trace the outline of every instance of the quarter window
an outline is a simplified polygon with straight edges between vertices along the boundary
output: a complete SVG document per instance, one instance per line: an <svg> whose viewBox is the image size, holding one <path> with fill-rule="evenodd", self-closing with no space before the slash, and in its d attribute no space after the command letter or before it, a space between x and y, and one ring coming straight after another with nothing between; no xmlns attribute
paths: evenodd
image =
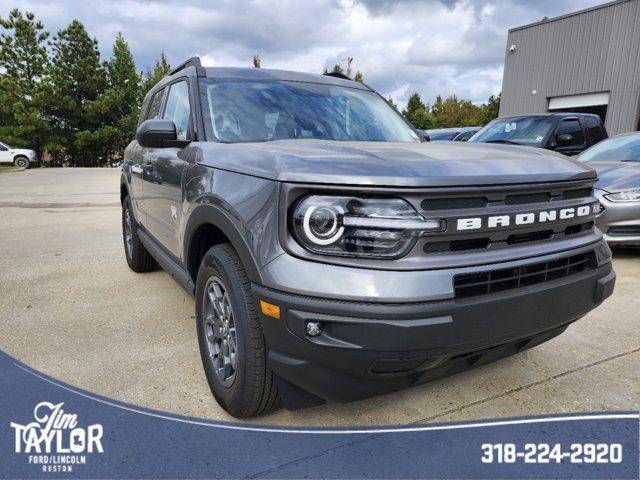
<svg viewBox="0 0 640 480"><path fill-rule="evenodd" d="M0 145L0 151L8 151L8 149L5 145L1 144Z"/></svg>
<svg viewBox="0 0 640 480"><path fill-rule="evenodd" d="M182 81L171 85L163 117L165 119L173 120L176 126L177 139L182 140L187 140L190 114L190 107L188 95L188 89L186 81Z"/></svg>
<svg viewBox="0 0 640 480"><path fill-rule="evenodd" d="M162 101L163 97L164 89L161 89L154 94L150 104L146 119L151 119L160 118L160 114Z"/></svg>
<svg viewBox="0 0 640 480"><path fill-rule="evenodd" d="M573 137L573 141L569 146L576 146L584 144L584 136L579 121L576 119L566 119L561 122L556 133L558 135L567 134L571 134Z"/></svg>

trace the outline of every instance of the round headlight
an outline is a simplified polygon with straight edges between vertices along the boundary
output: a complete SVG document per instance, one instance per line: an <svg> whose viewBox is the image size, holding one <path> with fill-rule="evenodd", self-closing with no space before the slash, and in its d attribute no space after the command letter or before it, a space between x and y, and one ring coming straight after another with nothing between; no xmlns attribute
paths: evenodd
<svg viewBox="0 0 640 480"><path fill-rule="evenodd" d="M305 212L303 220L303 228L306 235L312 242L318 245L330 245L339 239L344 232L344 226L340 225L339 215L344 213L344 209L338 205L333 206L315 206L311 207Z"/></svg>

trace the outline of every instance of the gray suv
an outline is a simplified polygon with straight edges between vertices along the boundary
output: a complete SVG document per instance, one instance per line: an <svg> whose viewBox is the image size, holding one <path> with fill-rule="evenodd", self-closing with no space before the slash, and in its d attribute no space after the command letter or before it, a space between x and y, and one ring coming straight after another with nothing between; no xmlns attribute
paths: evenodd
<svg viewBox="0 0 640 480"><path fill-rule="evenodd" d="M505 145L423 142L412 127L383 98L366 86L344 77L259 69L203 68L196 57L177 68L151 90L144 100L137 135L125 151L121 181L123 238L127 262L136 273L152 270L159 264L195 297L196 322L203 367L212 392L222 407L236 417L254 416L282 404L292 410L333 400L352 401L396 390L493 361L550 340L611 295L615 280L609 249L593 222L600 208L592 190L597 175L590 167L553 152Z"/></svg>

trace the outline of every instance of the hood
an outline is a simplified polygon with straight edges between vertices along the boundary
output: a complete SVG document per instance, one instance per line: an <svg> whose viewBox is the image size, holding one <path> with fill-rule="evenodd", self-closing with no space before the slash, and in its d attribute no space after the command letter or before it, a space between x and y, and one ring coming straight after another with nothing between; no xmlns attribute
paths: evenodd
<svg viewBox="0 0 640 480"><path fill-rule="evenodd" d="M200 151L198 163L279 181L307 183L354 185L423 187L430 186L457 186L526 183L595 179L595 172L584 164L550 151L532 148L478 143L460 143L352 142L344 142L309 140L281 140L271 142L226 144L210 142L198 144Z"/></svg>
<svg viewBox="0 0 640 480"><path fill-rule="evenodd" d="M627 190L640 188L640 162L596 162L588 164L598 172L598 180L595 187L609 192L617 192Z"/></svg>

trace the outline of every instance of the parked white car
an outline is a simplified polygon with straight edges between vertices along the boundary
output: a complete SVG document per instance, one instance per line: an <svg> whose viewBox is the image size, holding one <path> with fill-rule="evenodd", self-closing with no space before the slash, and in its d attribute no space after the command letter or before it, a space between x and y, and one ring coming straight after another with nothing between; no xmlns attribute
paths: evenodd
<svg viewBox="0 0 640 480"><path fill-rule="evenodd" d="M0 141L0 164L4 164L11 163L20 168L29 168L30 165L37 162L37 157L35 151L27 149L15 149Z"/></svg>

